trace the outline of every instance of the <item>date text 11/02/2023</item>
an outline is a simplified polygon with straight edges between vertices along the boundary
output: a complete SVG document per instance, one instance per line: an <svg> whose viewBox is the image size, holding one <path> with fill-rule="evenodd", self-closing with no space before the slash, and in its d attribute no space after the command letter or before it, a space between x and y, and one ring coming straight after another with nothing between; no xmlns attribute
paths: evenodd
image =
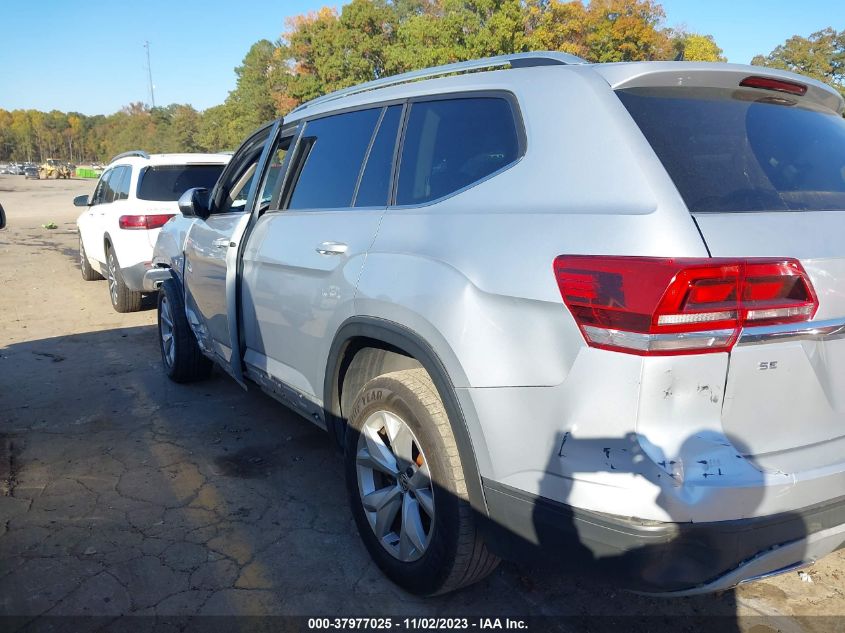
<svg viewBox="0 0 845 633"><path fill-rule="evenodd" d="M528 630L528 624L525 620L517 618L482 617L476 618L415 617L411 618L375 618L354 617L350 618L308 618L308 630L320 630L345 629L349 630L364 629L373 629L440 630L444 629L465 630Z"/></svg>

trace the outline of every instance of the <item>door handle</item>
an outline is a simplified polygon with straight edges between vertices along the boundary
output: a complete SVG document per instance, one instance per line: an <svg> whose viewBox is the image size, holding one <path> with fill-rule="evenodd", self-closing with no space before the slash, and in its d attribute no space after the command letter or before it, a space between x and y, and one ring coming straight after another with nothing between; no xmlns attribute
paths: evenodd
<svg viewBox="0 0 845 633"><path fill-rule="evenodd" d="M213 240L212 245L217 248L227 248L230 246L230 242L228 238L220 238Z"/></svg>
<svg viewBox="0 0 845 633"><path fill-rule="evenodd" d="M316 251L322 255L337 255L344 254L348 248L347 244L337 242L327 241L316 247Z"/></svg>

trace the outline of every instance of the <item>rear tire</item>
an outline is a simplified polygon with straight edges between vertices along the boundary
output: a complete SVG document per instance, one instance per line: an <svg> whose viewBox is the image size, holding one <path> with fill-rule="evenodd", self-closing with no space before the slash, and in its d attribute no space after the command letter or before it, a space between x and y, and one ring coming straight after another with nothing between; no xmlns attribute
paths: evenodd
<svg viewBox="0 0 845 633"><path fill-rule="evenodd" d="M208 378L211 374L213 364L201 351L187 320L183 299L175 280L167 279L161 285L158 296L158 333L163 365L169 378L178 383L192 382Z"/></svg>
<svg viewBox="0 0 845 633"><path fill-rule="evenodd" d="M115 310L120 313L125 313L138 311L141 307L142 293L138 291L134 291L128 288L124 281L117 258L112 247L108 244L106 251L107 278L109 283L109 292L112 305Z"/></svg>
<svg viewBox="0 0 845 633"><path fill-rule="evenodd" d="M345 441L345 471L350 505L362 540L377 565L393 582L411 593L430 596L449 592L481 580L496 568L500 559L488 551L478 532L468 498L464 474L457 446L445 408L427 372L421 368L393 372L371 379L358 392L350 415Z"/></svg>
<svg viewBox="0 0 845 633"><path fill-rule="evenodd" d="M79 249L78 247L80 262L80 267L82 278L86 281L95 281L104 279L104 277L96 270L91 266L86 254L81 236L79 233Z"/></svg>

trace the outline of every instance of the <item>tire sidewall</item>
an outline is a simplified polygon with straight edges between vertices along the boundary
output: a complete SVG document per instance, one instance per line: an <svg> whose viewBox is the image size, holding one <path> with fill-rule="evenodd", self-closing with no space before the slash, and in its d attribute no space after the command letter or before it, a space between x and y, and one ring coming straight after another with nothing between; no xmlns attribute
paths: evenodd
<svg viewBox="0 0 845 633"><path fill-rule="evenodd" d="M119 264L114 251L113 247L109 245L106 256L107 260L106 265L108 273L107 278L112 275L112 269L115 269L113 274L116 287L117 301L113 295L109 287L109 292L110 300L114 308L118 310L123 282L120 272Z"/></svg>
<svg viewBox="0 0 845 633"><path fill-rule="evenodd" d="M78 247L80 255L80 265L83 277L88 277L88 272L91 268L89 261L88 261L81 235L81 232L78 236Z"/></svg>
<svg viewBox="0 0 845 633"><path fill-rule="evenodd" d="M173 319L174 309L173 301L166 288L169 284L165 281L160 288L157 298L157 328L159 348L164 369L167 375L172 378L175 372L176 357L172 366L167 362L161 328L162 320L161 316L162 312L162 302L166 299L170 309L171 319ZM175 326L172 330L173 341L174 347L177 343L176 338ZM178 347L176 352L178 355Z"/></svg>
<svg viewBox="0 0 845 633"><path fill-rule="evenodd" d="M459 510L460 500L449 474L449 464L443 460L447 449L436 427L436 423L428 410L411 390L401 382L386 375L368 381L361 390L352 409L346 434L344 466L350 506L361 537L370 554L380 569L395 582L413 594L428 595L436 593L448 577L456 553L460 527ZM364 511L358 485L356 459L358 438L363 424L371 414L379 410L386 410L400 417L414 433L427 460L432 480L435 505L435 520L429 546L421 558L411 562L402 562L390 554L381 544L372 529Z"/></svg>

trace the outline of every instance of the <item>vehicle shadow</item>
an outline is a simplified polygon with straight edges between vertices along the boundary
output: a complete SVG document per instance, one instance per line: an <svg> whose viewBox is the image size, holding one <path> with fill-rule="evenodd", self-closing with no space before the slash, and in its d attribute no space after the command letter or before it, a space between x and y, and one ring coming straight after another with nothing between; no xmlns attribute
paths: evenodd
<svg viewBox="0 0 845 633"><path fill-rule="evenodd" d="M533 582L552 582L562 574L583 578L594 588L601 585L622 588L598 611L578 614L577 621L589 630L617 630L620 625L631 631L653 631L668 619L677 630L741 631L760 623L768 631L765 617L739 619L736 589L731 583L716 592L685 596L679 594L708 583L752 560L760 551L806 538L806 527L799 516L783 512L768 521L780 527L765 534L762 522L748 526L734 520L753 517L762 501L764 475L747 460L750 450L736 437L717 436L704 430L686 437L675 455L667 455L646 437L632 433L622 437L582 437L560 432L538 489L544 499L533 508L531 526L517 534L510 530L512 546L537 572ZM657 520L674 525L672 530L660 530L653 521L638 519L631 501ZM602 515L577 508L600 508L603 513L616 515L617 522L605 526ZM797 561L803 559L803 550L794 553ZM639 543L629 536L634 532L640 537Z"/></svg>
<svg viewBox="0 0 845 633"><path fill-rule="evenodd" d="M544 616L538 627L562 630L599 630L622 622L628 631L656 631L677 617L693 626L695 616L719 617L717 631L738 630L734 592L690 598L656 599L619 590L630 580L618 568L650 570L666 566L682 579L689 555L662 544L618 553L599 551L581 536L583 516L567 507L581 479L611 473L644 479L655 473L643 471L637 438L567 438L568 453L553 449L541 491L562 504L552 523L538 513L528 521L533 534L510 533L535 558L533 563L505 563L486 580L453 594L426 599L404 593L382 576L363 547L348 507L343 464L328 435L253 388L247 393L219 373L207 382L181 386L168 381L161 369L155 325L70 335L10 345L0 350L0 438L12 447L13 469L3 475L12 487L0 509L0 616L19 616L15 626L64 630L109 629L112 618L122 615L158 616L181 630L231 629L243 625L218 616ZM689 487L667 478L657 502L672 521L689 522L690 517L679 514L676 498ZM722 542L697 542L694 557L712 556ZM91 622L51 618L69 616L95 616ZM451 494L436 483L435 495ZM613 447L607 462L604 448ZM198 615L218 618L189 620ZM747 515L757 506L749 501Z"/></svg>

